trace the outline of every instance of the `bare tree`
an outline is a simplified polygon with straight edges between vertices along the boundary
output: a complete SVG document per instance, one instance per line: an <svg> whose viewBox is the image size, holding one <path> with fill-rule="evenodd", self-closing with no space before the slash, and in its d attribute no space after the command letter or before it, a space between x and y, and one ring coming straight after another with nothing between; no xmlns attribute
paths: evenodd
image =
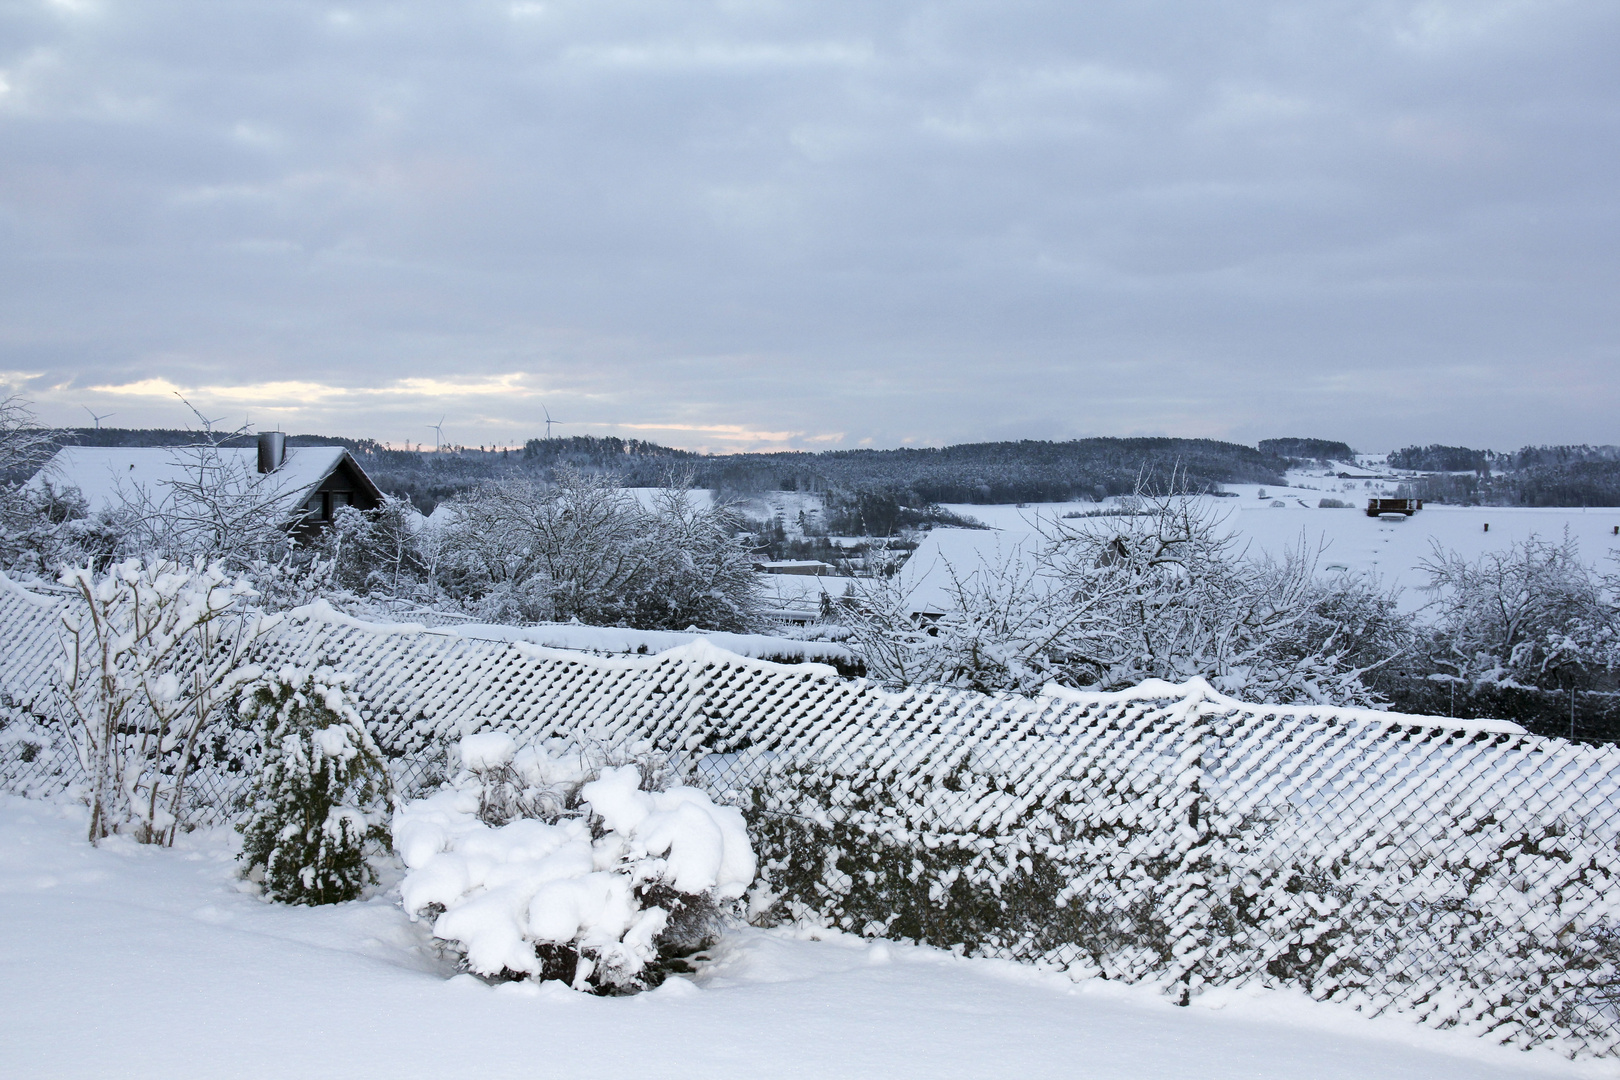
<svg viewBox="0 0 1620 1080"><path fill-rule="evenodd" d="M1133 513L1042 525L1032 550L1008 552L973 567L948 566L945 608L920 619L896 599L897 584L876 584L853 599L843 617L874 676L889 682L938 681L985 690L1033 691L1046 682L1111 691L1154 677L1177 682L1200 676L1226 692L1268 701L1371 705L1378 700L1362 676L1390 661L1399 649L1398 634L1372 639L1395 624L1392 601L1368 582L1317 579L1314 554L1302 546L1278 559L1251 559L1225 529L1223 516L1201 499L1140 491Z"/></svg>
<svg viewBox="0 0 1620 1080"><path fill-rule="evenodd" d="M647 517L648 578L634 598L631 620L638 626L681 628L693 625L712 630L739 631L752 630L762 616L761 589L746 542L740 537L741 526L728 504L699 500L689 474L669 477L656 495Z"/></svg>
<svg viewBox="0 0 1620 1080"><path fill-rule="evenodd" d="M60 440L60 434L56 431L40 427L29 403L15 394L0 399L0 481L5 478L24 479L20 474L33 471L53 452Z"/></svg>
<svg viewBox="0 0 1620 1080"><path fill-rule="evenodd" d="M124 548L128 552L154 554L167 558L220 560L239 569L286 549L288 530L298 517L298 508L289 506L292 491L288 477L279 473L259 474L248 455L225 453L213 441L171 450L172 476L154 485L120 484L118 489L121 505L114 512L125 533Z"/></svg>
<svg viewBox="0 0 1620 1080"><path fill-rule="evenodd" d="M1576 540L1566 531L1560 543L1533 537L1471 560L1435 544L1421 567L1430 575L1426 589L1434 595L1425 608L1435 626L1431 664L1473 685L1514 684L1544 688L1589 684L1597 674L1616 667L1620 621L1604 593L1605 583L1581 559Z"/></svg>
<svg viewBox="0 0 1620 1080"><path fill-rule="evenodd" d="M751 625L758 607L757 589L743 544L733 536L725 508L701 508L685 490L667 489L647 508L607 476L563 469L549 487L516 478L489 482L453 502L448 524L434 542L438 578L448 591L485 618L529 620L578 620L588 623L682 628L692 622L707 628L741 629Z"/></svg>
<svg viewBox="0 0 1620 1080"><path fill-rule="evenodd" d="M913 601L914 577L903 575L866 579L838 604L834 617L848 627L872 677L891 686L934 681L984 691L1007 690L1032 693L1049 681L1069 682L1078 657L1074 651L1083 624L1092 621L1122 586L1121 580L1098 575L1083 582L1066 580L1067 554L1040 538L1031 546L1016 545L962 567L944 560L945 599L939 610L921 611Z"/></svg>
<svg viewBox="0 0 1620 1080"><path fill-rule="evenodd" d="M418 542L418 516L407 500L385 495L379 507L365 511L349 505L338 509L330 525L321 531L311 548L312 557L331 566L331 578L335 587L362 594L376 593L403 598L413 594L426 577L428 558Z"/></svg>
<svg viewBox="0 0 1620 1080"><path fill-rule="evenodd" d="M532 620L579 618L587 622L613 622L622 615L622 598L646 579L646 559L637 542L644 530L636 501L602 476L563 471L558 484L547 488L521 478L487 482L453 502L450 523L439 543L440 574L454 596L473 603L485 617Z"/></svg>
<svg viewBox="0 0 1620 1080"><path fill-rule="evenodd" d="M61 578L78 599L62 616L63 658L52 680L57 713L91 783L90 841L96 842L115 831L132 827L139 841L172 844L184 807L185 790L201 735L235 687L259 673L247 660L251 646L276 620L247 610L243 603L254 594L243 578L228 576L219 564L129 559L99 575L89 568L68 569Z"/></svg>
<svg viewBox="0 0 1620 1080"><path fill-rule="evenodd" d="M14 395L0 399L0 560L12 566L21 552L44 546L52 535L54 523L48 512L23 486L29 475L45 460L56 445L57 433L40 428L28 402Z"/></svg>

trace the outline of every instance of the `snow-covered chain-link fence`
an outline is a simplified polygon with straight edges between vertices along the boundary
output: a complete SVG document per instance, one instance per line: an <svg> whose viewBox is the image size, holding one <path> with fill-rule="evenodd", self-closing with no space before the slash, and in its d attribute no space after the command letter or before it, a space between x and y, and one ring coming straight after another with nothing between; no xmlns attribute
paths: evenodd
<svg viewBox="0 0 1620 1080"><path fill-rule="evenodd" d="M1395 1008L1436 1026L1461 1026L1518 1046L1549 1042L1568 1053L1620 1054L1620 813L1615 806L1620 750L1529 736L1508 725L1332 709L1249 705L1219 696L1202 684L1149 683L1123 694L1052 693L1032 700L925 687L895 695L813 665L779 666L696 645L649 658L609 658L353 621L323 609L298 611L262 643L261 664L328 664L346 673L402 788L428 791L448 773L450 746L463 734L499 728L523 740L559 739L602 747L646 742L678 758L714 794L744 807L762 864L756 918L811 918L862 933L907 937L1090 975L1159 983L1179 997L1219 984L1263 980L1378 1012ZM50 724L49 687L58 600L28 594L1 584L0 787L35 795L72 785L78 765ZM217 734L193 783L192 822L229 819L245 768L228 733Z"/></svg>

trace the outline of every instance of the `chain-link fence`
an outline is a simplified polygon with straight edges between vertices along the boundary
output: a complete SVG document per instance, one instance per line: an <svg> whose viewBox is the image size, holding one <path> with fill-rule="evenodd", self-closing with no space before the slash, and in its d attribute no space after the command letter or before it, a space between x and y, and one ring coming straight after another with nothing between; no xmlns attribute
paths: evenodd
<svg viewBox="0 0 1620 1080"><path fill-rule="evenodd" d="M1319 999L1346 1002L1373 1013L1399 1009L1437 1027L1460 1026L1520 1047L1550 1042L1572 1053L1613 1054L1620 1029L1620 961L1614 876L1620 867L1613 753L1507 733L1410 725L1292 721L1231 710L1214 701L1179 715L1138 702L1103 706L1077 727L969 736L893 732L865 742L708 759L708 781L746 808L777 918L817 918L857 933L908 938L1110 978L1160 983L1183 1001L1206 986L1250 982L1297 986Z"/></svg>
<svg viewBox="0 0 1620 1080"><path fill-rule="evenodd" d="M30 724L0 700L0 790L32 798L87 799L88 779L73 745L54 725ZM184 780L180 812L182 828L189 830L234 824L246 818L253 760L235 746L230 752L205 748ZM402 801L422 797L441 788L450 777L450 755L446 746L429 753L410 756L390 755L385 758L396 798Z"/></svg>
<svg viewBox="0 0 1620 1080"><path fill-rule="evenodd" d="M696 646L644 659L576 656L519 645L377 629L313 616L291 620L266 643L262 663L331 664L348 673L403 798L431 791L451 775L459 736L499 728L522 740L650 748L679 759L694 782L744 809L761 865L755 908L764 920L804 919L1092 975L1159 984L1181 1001L1212 985L1255 982L1296 988L1373 1013L1397 1009L1435 1026L1465 1028L1519 1046L1550 1044L1571 1055L1620 1053L1619 750L1527 735L1510 725L1235 702L1200 685L1151 684L1119 695L1056 693L1030 700L924 687L894 695L811 666L783 667ZM38 673L0 666L0 788L36 795L67 790L79 779L76 757L52 729ZM238 807L249 762L213 751L189 781L188 825L227 821Z"/></svg>

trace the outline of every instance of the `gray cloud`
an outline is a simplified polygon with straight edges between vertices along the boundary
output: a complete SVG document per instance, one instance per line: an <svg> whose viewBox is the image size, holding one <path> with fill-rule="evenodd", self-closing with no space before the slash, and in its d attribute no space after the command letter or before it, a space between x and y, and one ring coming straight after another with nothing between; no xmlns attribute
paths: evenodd
<svg viewBox="0 0 1620 1080"><path fill-rule="evenodd" d="M605 3L262 5L61 0L0 10L0 374L64 423L85 403L130 423L180 423L170 390L260 422L413 441L444 411L451 436L469 444L533 435L540 403L592 429L715 449L1140 433L1337 436L1374 450L1418 439L1490 444L1615 440L1620 149L1620 9L1596 0L1367 3Z"/></svg>

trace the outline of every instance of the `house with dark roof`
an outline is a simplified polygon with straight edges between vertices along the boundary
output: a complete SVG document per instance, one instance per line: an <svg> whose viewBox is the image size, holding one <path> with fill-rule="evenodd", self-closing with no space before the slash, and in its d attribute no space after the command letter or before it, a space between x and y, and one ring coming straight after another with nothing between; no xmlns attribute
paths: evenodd
<svg viewBox="0 0 1620 1080"><path fill-rule="evenodd" d="M380 506L384 495L343 446L287 446L282 432L261 432L255 447L63 447L27 482L30 488L78 489L92 514L133 504L162 505L166 494L207 477L232 485L248 498L261 499L284 519L288 528L305 534L328 524L343 505L365 510Z"/></svg>

